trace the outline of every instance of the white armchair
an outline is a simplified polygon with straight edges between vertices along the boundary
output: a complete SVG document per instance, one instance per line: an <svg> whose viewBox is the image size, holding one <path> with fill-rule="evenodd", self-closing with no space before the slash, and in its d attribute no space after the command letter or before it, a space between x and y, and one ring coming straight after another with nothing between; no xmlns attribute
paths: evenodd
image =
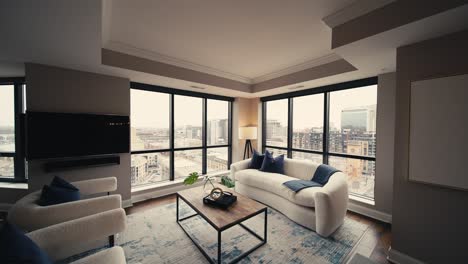
<svg viewBox="0 0 468 264"><path fill-rule="evenodd" d="M16 202L8 212L8 221L15 224L20 228L26 231L32 231L56 224L107 211L121 207L121 196L117 194L85 199L77 201L47 206L40 206L37 203L41 195L41 190L30 193ZM104 178L73 182L71 183L78 188L84 197L101 193L109 193L117 189L117 179L113 177Z"/></svg>
<svg viewBox="0 0 468 264"><path fill-rule="evenodd" d="M126 229L126 218L125 211L120 208L80 218L49 226L26 234L32 240L43 250L45 251L51 260L55 262L84 252L93 248L93 245L105 238L121 232ZM122 264L126 263L124 253L121 247L116 246L103 250L73 262L73 264L109 263L118 264Z"/></svg>

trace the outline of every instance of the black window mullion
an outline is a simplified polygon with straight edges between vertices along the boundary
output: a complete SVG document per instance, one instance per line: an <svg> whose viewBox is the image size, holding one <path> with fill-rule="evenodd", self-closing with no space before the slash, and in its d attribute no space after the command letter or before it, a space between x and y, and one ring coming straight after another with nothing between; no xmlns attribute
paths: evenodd
<svg viewBox="0 0 468 264"><path fill-rule="evenodd" d="M324 96L324 103L323 132L323 163L328 165L329 161L329 157L328 153L329 149L329 123L330 97L330 93L325 91Z"/></svg>
<svg viewBox="0 0 468 264"><path fill-rule="evenodd" d="M202 174L207 174L207 125L207 99L203 97L202 106Z"/></svg>
<svg viewBox="0 0 468 264"><path fill-rule="evenodd" d="M267 102L262 102L262 152L264 153L266 149L266 134L267 126L266 128L267 120L267 110L266 112L267 106Z"/></svg>
<svg viewBox="0 0 468 264"><path fill-rule="evenodd" d="M230 169L230 168L232 161L232 120L233 108L233 104L232 102L228 102L228 162L227 167L229 171Z"/></svg>
<svg viewBox="0 0 468 264"><path fill-rule="evenodd" d="M292 158L292 148L293 128L293 98L288 98L288 123L287 142L287 156L288 158Z"/></svg>
<svg viewBox="0 0 468 264"><path fill-rule="evenodd" d="M175 163L174 156L175 158L174 147L174 139L175 141L174 132L174 94L170 94L169 98L170 102L169 104L170 108L169 115L170 123L169 127L170 145L170 181L174 181L175 176Z"/></svg>

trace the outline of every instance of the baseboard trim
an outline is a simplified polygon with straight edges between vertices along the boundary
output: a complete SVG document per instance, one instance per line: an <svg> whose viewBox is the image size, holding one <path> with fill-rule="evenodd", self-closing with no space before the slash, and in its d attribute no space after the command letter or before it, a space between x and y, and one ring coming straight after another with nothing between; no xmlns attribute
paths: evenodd
<svg viewBox="0 0 468 264"><path fill-rule="evenodd" d="M130 199L126 200L123 200L122 202L122 206L123 208L127 208L133 206L132 200Z"/></svg>
<svg viewBox="0 0 468 264"><path fill-rule="evenodd" d="M392 215L370 208L351 202L349 202L348 205L348 210L359 214L364 215L377 220L387 223L392 223Z"/></svg>
<svg viewBox="0 0 468 264"><path fill-rule="evenodd" d="M158 187L154 189L144 190L146 191L133 192L132 195L132 200L131 198L132 203L136 203L151 199L157 198L173 194L177 192L185 189L192 188L198 186L200 186L204 183L201 181L199 181L193 184L194 185L187 186L182 183L163 187Z"/></svg>
<svg viewBox="0 0 468 264"><path fill-rule="evenodd" d="M387 260L393 263L398 264L423 264L425 263L421 261L409 256L390 247L387 258Z"/></svg>

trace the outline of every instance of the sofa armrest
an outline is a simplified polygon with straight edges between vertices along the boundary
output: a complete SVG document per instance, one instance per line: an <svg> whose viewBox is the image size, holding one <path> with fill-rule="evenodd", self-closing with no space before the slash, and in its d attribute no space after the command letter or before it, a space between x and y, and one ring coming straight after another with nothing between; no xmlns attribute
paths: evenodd
<svg viewBox="0 0 468 264"><path fill-rule="evenodd" d="M87 180L72 182L72 184L80 190L80 194L85 195L89 195L103 193L112 192L117 190L117 178L115 177L107 177L105 178L99 178L95 179Z"/></svg>
<svg viewBox="0 0 468 264"><path fill-rule="evenodd" d="M124 231L126 227L126 218L125 211L120 208L100 213L69 221L54 225L28 233L27 236L33 240L39 247L45 251L50 258L54 261L60 260L81 253L82 248L80 245L105 238Z"/></svg>
<svg viewBox="0 0 468 264"><path fill-rule="evenodd" d="M120 246L116 246L114 247L100 251L94 254L90 255L86 257L73 262L70 264L99 264L103 263L122 264L127 264L123 248L119 247Z"/></svg>
<svg viewBox="0 0 468 264"><path fill-rule="evenodd" d="M230 176L235 182L235 175L238 171L248 169L249 164L251 160L252 159L247 159L245 160L239 161L232 164L231 163L230 170Z"/></svg>
<svg viewBox="0 0 468 264"><path fill-rule="evenodd" d="M343 222L347 211L348 199L348 187L345 176L342 172L338 172L331 176L329 182L319 191L315 193L316 226L316 232L322 236L327 237L337 229Z"/></svg>
<svg viewBox="0 0 468 264"><path fill-rule="evenodd" d="M8 220L15 224L25 231L32 231L52 225L103 212L118 208L121 208L121 196L117 194L65 203L47 206L41 206L36 203L40 196L40 192L36 192L26 196L16 203L10 210L8 214Z"/></svg>

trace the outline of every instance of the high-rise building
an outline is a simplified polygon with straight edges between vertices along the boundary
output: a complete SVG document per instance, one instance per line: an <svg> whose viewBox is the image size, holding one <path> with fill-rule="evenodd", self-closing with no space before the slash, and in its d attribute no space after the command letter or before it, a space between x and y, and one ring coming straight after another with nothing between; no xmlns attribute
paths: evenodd
<svg viewBox="0 0 468 264"><path fill-rule="evenodd" d="M213 119L215 120L210 120L207 124L207 143L213 145L217 144L219 145L228 143L228 119Z"/></svg>
<svg viewBox="0 0 468 264"><path fill-rule="evenodd" d="M376 105L370 105L368 106L353 107L347 108L342 110L341 115L341 129L348 129L364 131L369 132L376 132Z"/></svg>

